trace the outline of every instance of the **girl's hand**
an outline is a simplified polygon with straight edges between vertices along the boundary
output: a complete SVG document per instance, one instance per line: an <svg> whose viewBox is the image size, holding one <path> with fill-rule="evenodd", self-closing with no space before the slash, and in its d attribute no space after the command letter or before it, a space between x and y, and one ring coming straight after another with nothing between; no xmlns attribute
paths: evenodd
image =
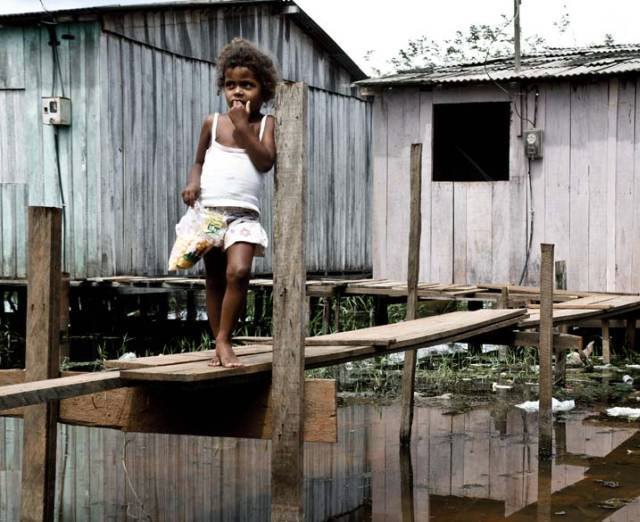
<svg viewBox="0 0 640 522"><path fill-rule="evenodd" d="M231 121L236 129L237 130L247 130L249 127L249 116L251 112L250 105L250 101L247 101L246 105L244 105L239 101L235 100L232 105L228 112Z"/></svg>
<svg viewBox="0 0 640 522"><path fill-rule="evenodd" d="M199 197L200 193L200 185L193 183L189 183L182 191L181 195L184 203L189 206L192 207Z"/></svg>

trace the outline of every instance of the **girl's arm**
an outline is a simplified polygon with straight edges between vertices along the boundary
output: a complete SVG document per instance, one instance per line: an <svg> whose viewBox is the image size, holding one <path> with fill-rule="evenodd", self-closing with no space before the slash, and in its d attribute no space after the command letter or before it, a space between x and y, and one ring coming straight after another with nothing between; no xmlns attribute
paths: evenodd
<svg viewBox="0 0 640 522"><path fill-rule="evenodd" d="M262 141L259 138L251 129L249 123L249 107L246 108L239 104L229 109L229 117L234 126L233 137L238 146L244 149L258 171L263 172L267 172L272 168L275 161L276 153L275 140L274 136L275 122L274 118L267 116L267 120L265 123L265 129Z"/></svg>
<svg viewBox="0 0 640 522"><path fill-rule="evenodd" d="M204 162L206 151L211 141L211 133L213 120L213 116L209 115L204 121L201 130L199 141L197 148L195 161L191 169L188 182L181 195L184 203L192 207L200 194L200 183L202 168Z"/></svg>

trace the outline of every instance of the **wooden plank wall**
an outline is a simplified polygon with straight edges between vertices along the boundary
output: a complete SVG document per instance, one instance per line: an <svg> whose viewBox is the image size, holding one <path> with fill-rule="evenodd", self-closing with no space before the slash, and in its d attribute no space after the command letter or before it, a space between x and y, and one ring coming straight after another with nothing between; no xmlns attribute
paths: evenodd
<svg viewBox="0 0 640 522"><path fill-rule="evenodd" d="M105 276L120 274L165 275L168 253L174 239L174 226L185 209L179 196L192 163L202 121L207 114L224 108L216 93L214 60L219 49L235 35L242 35L271 50L282 65L284 78L307 80L314 88L310 91L309 228L307 268L314 271L366 271L371 269L370 238L370 103L350 95L350 75L290 19L271 14L266 7L209 8L106 16L103 31L98 23L58 24L57 29L61 45L58 49L66 95L72 98L73 118L72 126L60 129L60 158L63 190L67 205L66 266L72 277ZM13 54L24 54L24 89L0 90L0 216L2 228L0 276L25 277L26 201L31 205L60 206L52 127L40 124L40 97L52 94L52 61L47 30L25 26L17 39L14 30L0 29L0 42L14 42ZM263 222L270 234L272 175L266 177ZM270 250L265 258L256 261L255 272L271 272ZM10 65L0 60L0 76ZM74 40L60 39L61 34L74 34Z"/></svg>
<svg viewBox="0 0 640 522"><path fill-rule="evenodd" d="M509 97L494 86L443 87L421 92L412 88L398 88L376 97L373 113L373 267L374 277L401 279L405 276L408 212L407 200L409 144L419 136L425 145L423 176L423 255L421 259L421 280L461 283L518 282L523 268L529 231L530 203L526 160L523 151L520 129L535 126L544 130L544 159L531 162L531 171L534 223L533 245L526 284L538 284L540 242L556 243L557 258L567 262L568 287L581 290L640 292L640 216L637 201L640 196L640 177L636 173L640 152L636 122L640 116L637 78L611 78L591 81L579 80L530 84L511 92L525 122L512 110L510 141L510 178L509 182L431 183L431 123L432 105L438 103L509 101Z"/></svg>
<svg viewBox="0 0 640 522"><path fill-rule="evenodd" d="M244 6L222 7L211 5L196 9L143 10L135 12L109 14L103 17L103 29L177 54L204 60L215 60L220 49L234 37L239 36L257 43L261 48L269 50L281 66L283 78L304 82L312 86L348 95L352 92L351 84L352 80L348 72L340 65L289 17L276 15L272 6Z"/></svg>

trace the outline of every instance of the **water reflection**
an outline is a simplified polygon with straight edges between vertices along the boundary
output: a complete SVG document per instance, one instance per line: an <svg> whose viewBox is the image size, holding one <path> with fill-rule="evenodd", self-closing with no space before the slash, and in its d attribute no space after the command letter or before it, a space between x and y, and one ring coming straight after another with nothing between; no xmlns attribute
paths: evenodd
<svg viewBox="0 0 640 522"><path fill-rule="evenodd" d="M515 521L554 520L623 522L640 518L640 435L633 426L609 427L585 422L586 413L574 413L554 426L555 459L545 464L538 464L536 415L498 404L461 413L437 406L416 407L411 451L399 451L400 406L351 405L339 409L339 443L305 445L306 521L365 521ZM113 430L60 426L58 476L63 487L56 498L62 498L62 520L126 520L131 519L167 521L228 520L251 521L269 520L269 441L121 433ZM0 418L0 521L18 521L22 426L19 419Z"/></svg>

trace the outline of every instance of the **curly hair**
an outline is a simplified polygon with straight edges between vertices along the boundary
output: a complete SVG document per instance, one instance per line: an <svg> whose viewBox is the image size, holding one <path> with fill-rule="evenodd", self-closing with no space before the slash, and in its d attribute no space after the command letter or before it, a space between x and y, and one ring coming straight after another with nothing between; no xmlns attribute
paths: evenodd
<svg viewBox="0 0 640 522"><path fill-rule="evenodd" d="M271 57L259 49L253 43L241 38L234 38L230 43L224 46L219 55L216 66L217 68L217 81L218 93L223 91L225 79L225 71L230 68L239 67L245 67L252 71L261 86L263 102L268 102L274 98L276 85L279 80L279 75Z"/></svg>

